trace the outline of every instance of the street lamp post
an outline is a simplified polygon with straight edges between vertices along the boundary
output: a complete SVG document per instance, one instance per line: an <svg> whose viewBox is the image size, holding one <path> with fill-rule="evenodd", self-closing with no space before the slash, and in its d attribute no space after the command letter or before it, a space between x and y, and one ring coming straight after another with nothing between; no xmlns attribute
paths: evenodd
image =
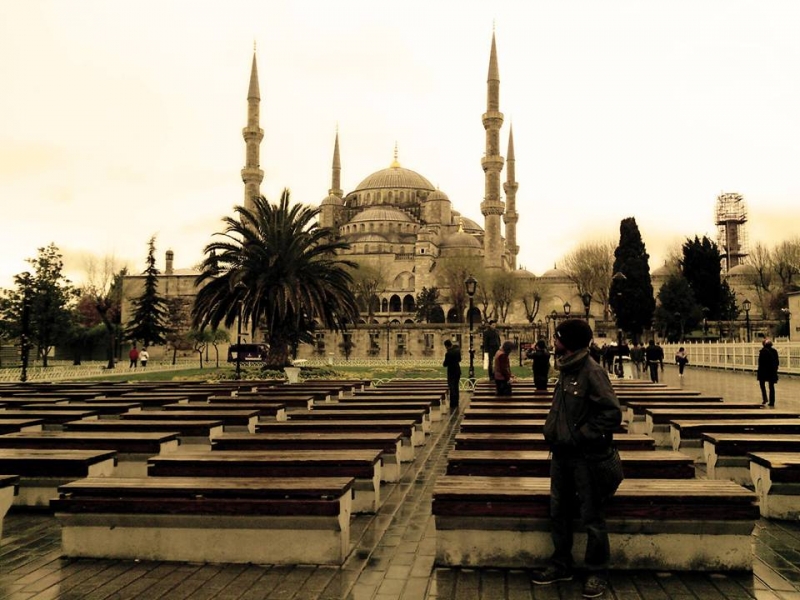
<svg viewBox="0 0 800 600"><path fill-rule="evenodd" d="M31 277L29 272L25 272L22 277L23 290L21 320L20 351L21 369L20 382L27 382L27 374L30 352L30 311L31 299L30 295L31 287Z"/></svg>
<svg viewBox="0 0 800 600"><path fill-rule="evenodd" d="M708 323L707 316L708 318L709 309L706 307L702 307L703 319L703 327L704 337L707 337L708 333Z"/></svg>
<svg viewBox="0 0 800 600"><path fill-rule="evenodd" d="M242 350L241 345L242 329L243 307L243 300L242 296L246 286L242 281L238 281L234 288L237 293L238 310L237 327L237 345L236 362L235 377L236 381L241 379L241 360Z"/></svg>
<svg viewBox="0 0 800 600"><path fill-rule="evenodd" d="M592 297L590 293L585 292L581 295L581 299L584 306L585 312L585 318L588 323L589 320L590 308Z"/></svg>
<svg viewBox="0 0 800 600"><path fill-rule="evenodd" d="M386 360L388 364L390 360L390 334L391 322L387 320L386 328L387 326L387 341Z"/></svg>
<svg viewBox="0 0 800 600"><path fill-rule="evenodd" d="M745 312L746 320L746 338L748 343L751 342L751 327L749 314L751 309L751 302L747 299L745 299L742 304L743 308Z"/></svg>
<svg viewBox="0 0 800 600"><path fill-rule="evenodd" d="M540 318L537 322L537 341L540 339L543 334L543 322Z"/></svg>
<svg viewBox="0 0 800 600"><path fill-rule="evenodd" d="M469 369L468 374L471 387L474 389L475 382L474 361L474 356L475 352L473 342L473 298L477 288L477 281L471 274L465 281L466 292L469 298L469 310L468 314L469 330Z"/></svg>
<svg viewBox="0 0 800 600"><path fill-rule="evenodd" d="M785 318L786 323L787 339L791 341L790 322L791 313L788 307L785 307L780 309L783 314Z"/></svg>
<svg viewBox="0 0 800 600"><path fill-rule="evenodd" d="M618 370L618 378L624 378L624 368L622 354L622 345L623 333L621 325L620 327L619 310L617 311L616 320L618 329L617 338ZM620 289L624 284L627 279L626 275L620 271L617 271L612 277L612 281L617 283L618 290L616 294L621 300L622 294L622 290ZM619 304L618 308L622 306Z"/></svg>
<svg viewBox="0 0 800 600"><path fill-rule="evenodd" d="M563 307L564 313L566 317L570 317L569 316L571 310L571 306L568 301L564 303Z"/></svg>

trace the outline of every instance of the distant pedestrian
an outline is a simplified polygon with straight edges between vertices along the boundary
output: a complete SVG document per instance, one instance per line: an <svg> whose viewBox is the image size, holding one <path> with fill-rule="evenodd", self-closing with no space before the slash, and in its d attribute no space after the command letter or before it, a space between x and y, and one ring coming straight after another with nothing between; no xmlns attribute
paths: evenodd
<svg viewBox="0 0 800 600"><path fill-rule="evenodd" d="M684 347L680 347L675 356L675 360L679 370L679 377L683 377L686 364L688 364L689 360L686 352Z"/></svg>
<svg viewBox="0 0 800 600"><path fill-rule="evenodd" d="M139 356L139 352L135 344L131 348L129 352L129 360L130 358L129 368L136 369L138 364Z"/></svg>
<svg viewBox="0 0 800 600"><path fill-rule="evenodd" d="M544 340L539 340L532 349L528 350L526 357L532 359L533 382L536 390L546 390L548 382L550 369L550 352L548 351Z"/></svg>
<svg viewBox="0 0 800 600"><path fill-rule="evenodd" d="M762 398L762 405L769 405L770 408L774 408L775 402L775 384L778 380L779 356L777 350L774 348L771 340L765 338L762 343L762 348L759 352L758 361L757 378L759 382ZM769 388L769 395L767 395L767 383Z"/></svg>
<svg viewBox="0 0 800 600"><path fill-rule="evenodd" d="M493 373L496 389L496 396L510 396L512 392L513 377L510 366L510 354L514 347L514 343L510 341L505 341L495 355Z"/></svg>
<svg viewBox="0 0 800 600"><path fill-rule="evenodd" d="M443 365L447 370L447 377L450 400L450 406L452 410L457 410L459 405L459 386L461 374L460 362L462 358L460 348L458 345L453 344L451 340L445 340L444 345L446 350L444 358Z"/></svg>
<svg viewBox="0 0 800 600"><path fill-rule="evenodd" d="M494 381L493 370L493 364L494 358L501 345L500 335L496 328L496 320L491 319L483 333L483 350L488 356L488 376L490 381Z"/></svg>
<svg viewBox="0 0 800 600"><path fill-rule="evenodd" d="M644 349L638 342L634 342L634 346L631 350L631 360L634 370L635 378L638 379L642 378L644 371L645 364Z"/></svg>
<svg viewBox="0 0 800 600"><path fill-rule="evenodd" d="M139 361L141 365L142 368L146 368L149 358L149 351L148 353L147 347L144 347L140 353L139 351Z"/></svg>
<svg viewBox="0 0 800 600"><path fill-rule="evenodd" d="M649 370L651 382L658 383L659 379L659 365L663 372L663 360L664 356L663 349L652 340L651 338L645 351L645 359Z"/></svg>

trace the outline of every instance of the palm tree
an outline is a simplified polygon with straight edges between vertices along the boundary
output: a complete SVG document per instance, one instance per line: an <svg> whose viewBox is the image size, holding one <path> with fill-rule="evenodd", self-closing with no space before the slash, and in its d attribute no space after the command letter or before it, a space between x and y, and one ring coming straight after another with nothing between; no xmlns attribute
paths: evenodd
<svg viewBox="0 0 800 600"><path fill-rule="evenodd" d="M356 323L358 312L348 268L354 268L355 263L337 258L336 252L350 247L338 238L334 230L319 227L316 221L319 210L302 205L289 206L290 192L285 188L277 205L272 205L263 197L256 198L252 210L237 205L234 210L238 217L224 217L225 230L214 235L221 237L204 248L205 255L196 284L199 289L192 311L193 326L202 328L207 326L216 327L221 323L230 329L241 313L242 322L251 324L251 336L258 327L264 331L269 348L266 361L268 366L281 367L287 365L290 347L313 340L314 319L330 330L344 329L347 322Z"/></svg>

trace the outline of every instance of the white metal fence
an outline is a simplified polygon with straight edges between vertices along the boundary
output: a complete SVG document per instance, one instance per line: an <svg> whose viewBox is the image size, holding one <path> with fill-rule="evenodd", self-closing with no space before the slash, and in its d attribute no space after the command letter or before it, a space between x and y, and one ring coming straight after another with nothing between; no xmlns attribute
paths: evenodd
<svg viewBox="0 0 800 600"><path fill-rule="evenodd" d="M665 362L673 363L675 354L681 346L685 348L689 358L689 365L733 370L756 371L758 363L758 354L762 346L761 341L748 343L744 342L686 342L678 344L663 344ZM800 342L773 341L775 349L778 351L780 362L779 372L787 374L800 374Z"/></svg>
<svg viewBox="0 0 800 600"><path fill-rule="evenodd" d="M130 373L146 371L153 372L182 370L196 367L200 364L197 359L188 360L179 358L176 364L172 366L171 361L149 361L146 369L139 367L135 370L129 369L127 363L119 362L115 369L106 369L106 361L85 361L79 366L74 365L69 361L58 361L50 360L46 368L38 361L28 367L26 373L28 381L53 381L82 378L123 375ZM23 371L20 367L0 369L0 382L19 382Z"/></svg>

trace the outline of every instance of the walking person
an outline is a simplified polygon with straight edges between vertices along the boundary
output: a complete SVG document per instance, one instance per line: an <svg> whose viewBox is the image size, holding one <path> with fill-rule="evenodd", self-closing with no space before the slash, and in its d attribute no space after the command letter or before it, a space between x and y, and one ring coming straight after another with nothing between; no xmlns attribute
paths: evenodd
<svg viewBox="0 0 800 600"><path fill-rule="evenodd" d="M775 384L778 380L779 358L778 351L774 348L771 340L765 338L762 343L762 348L759 352L758 359L757 376L762 396L762 406L767 405L771 408L774 408L775 402ZM767 393L767 384L769 389L769 396Z"/></svg>
<svg viewBox="0 0 800 600"><path fill-rule="evenodd" d="M544 340L539 340L532 349L528 350L526 357L532 359L533 382L536 390L546 390L549 377L550 367L550 353L547 348Z"/></svg>
<svg viewBox="0 0 800 600"><path fill-rule="evenodd" d="M645 359L649 370L651 382L658 383L659 379L659 365L663 372L663 359L664 357L663 350L660 346L655 344L655 341L651 338L645 351Z"/></svg>
<svg viewBox="0 0 800 600"><path fill-rule="evenodd" d="M510 341L506 341L496 353L494 359L494 366L493 373L496 389L496 396L512 396L512 389L513 377L510 365L510 354L514 347L514 343Z"/></svg>
<svg viewBox="0 0 800 600"><path fill-rule="evenodd" d="M146 368L149 358L149 353L147 349L147 347L143 347L142 351L140 352L139 353L139 361L141 365L142 368Z"/></svg>
<svg viewBox="0 0 800 600"><path fill-rule="evenodd" d="M129 368L136 369L138 364L139 356L139 352L135 344L131 348L129 352L129 358L130 362L129 364Z"/></svg>
<svg viewBox="0 0 800 600"><path fill-rule="evenodd" d="M483 333L483 350L488 356L488 376L490 381L494 381L493 369L494 369L493 363L495 356L501 345L500 335L496 328L496 320L491 319Z"/></svg>
<svg viewBox="0 0 800 600"><path fill-rule="evenodd" d="M583 597L594 598L603 595L607 589L610 547L605 517L605 506L615 490L602 490L603 483L598 477L598 461L604 460L613 453L613 431L620 425L622 418L621 408L605 369L589 357L588 346L593 336L590 326L583 319L568 319L558 326L554 335L556 364L559 374L550 411L544 426L544 436L551 448L550 479L550 522L554 551L546 567L533 570L531 577L534 584L545 585L573 579L573 509L577 500L581 521L588 537L584 560L588 573L583 590Z"/></svg>
<svg viewBox="0 0 800 600"><path fill-rule="evenodd" d="M675 360L679 370L679 377L682 378L684 374L685 365L689 362L687 354L684 347L680 347L675 356Z"/></svg>
<svg viewBox="0 0 800 600"><path fill-rule="evenodd" d="M459 404L459 386L461 374L460 362L462 358L459 345L453 344L451 340L445 340L444 345L446 350L444 358L443 365L447 370L447 377L449 392L451 410L457 411Z"/></svg>
<svg viewBox="0 0 800 600"><path fill-rule="evenodd" d="M641 379L644 371L644 349L638 342L634 342L634 346L631 350L631 361L633 366L636 379Z"/></svg>

